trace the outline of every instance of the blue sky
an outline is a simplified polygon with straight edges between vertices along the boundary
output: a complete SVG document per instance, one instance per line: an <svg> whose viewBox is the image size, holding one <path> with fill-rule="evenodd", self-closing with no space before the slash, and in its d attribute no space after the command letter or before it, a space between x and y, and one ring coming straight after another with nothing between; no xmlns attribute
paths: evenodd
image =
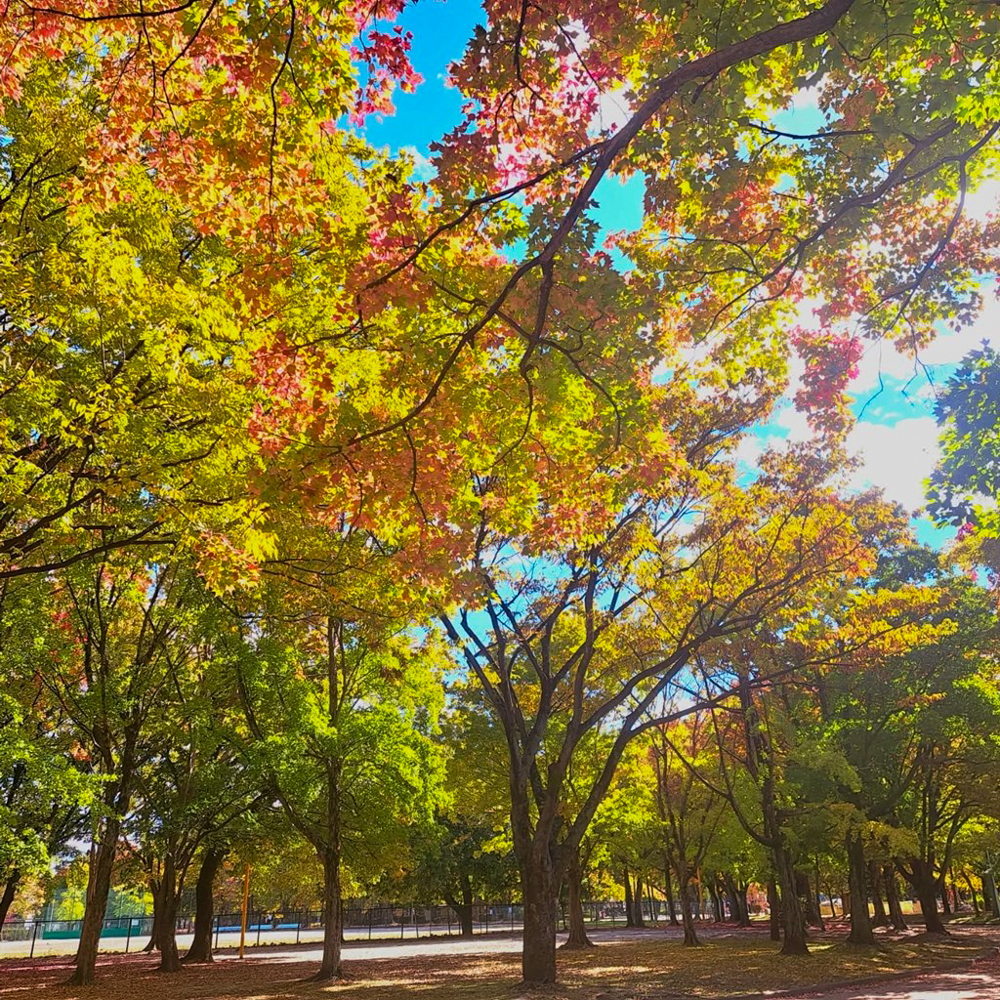
<svg viewBox="0 0 1000 1000"><path fill-rule="evenodd" d="M887 496L914 511L921 503L921 483L934 467L937 433L933 418L934 387L942 385L963 355L985 338L1000 344L1000 310L994 288L987 289L986 308L976 325L961 334L945 334L921 355L921 365L875 343L866 352L853 388L858 422L849 442L862 464L852 483L860 488L872 485L882 488ZM366 136L373 144L397 150L405 147L417 158L418 172L431 169L425 161L430 143L459 123L461 98L457 91L444 85L448 64L460 58L476 24L482 20L481 6L474 0L421 0L405 9L400 23L413 33L412 61L425 80L414 94L396 94L396 116L369 123ZM597 191L597 219L608 231L635 227L641 219L642 179L637 177L625 185L608 178ZM741 450L743 460L751 466L767 440L808 437L804 419L788 402L780 406L774 420ZM806 93L793 108L776 116L775 123L791 130L808 130L822 125L822 116ZM953 536L951 529L937 529L925 518L915 520L919 539L940 546ZM983 212L996 205L996 188L970 198L970 211Z"/></svg>

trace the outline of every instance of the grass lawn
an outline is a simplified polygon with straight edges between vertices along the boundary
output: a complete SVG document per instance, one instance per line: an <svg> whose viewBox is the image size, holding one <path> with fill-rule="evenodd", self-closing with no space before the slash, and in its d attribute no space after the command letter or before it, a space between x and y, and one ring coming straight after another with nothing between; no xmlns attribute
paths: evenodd
<svg viewBox="0 0 1000 1000"><path fill-rule="evenodd" d="M319 985L304 981L316 964L287 959L287 951L281 962L259 955L244 962L224 960L206 968L189 968L174 977L152 972L152 960L135 956L100 967L100 984L84 989L61 985L68 974L67 962L43 962L30 969L20 962L0 970L0 1000L78 1000L318 1000L514 1000L524 994L518 987L519 958L516 954L434 955L400 959L346 960L347 983ZM636 940L605 942L586 952L560 953L561 983L542 994L558 1000L619 1000L681 996L724 997L749 992L810 987L820 983L885 974L974 957L984 949L981 938L938 942L896 941L873 949L852 947L834 939L815 941L809 958L782 958L766 936L752 932L710 939L700 948L686 949L677 941L652 932Z"/></svg>

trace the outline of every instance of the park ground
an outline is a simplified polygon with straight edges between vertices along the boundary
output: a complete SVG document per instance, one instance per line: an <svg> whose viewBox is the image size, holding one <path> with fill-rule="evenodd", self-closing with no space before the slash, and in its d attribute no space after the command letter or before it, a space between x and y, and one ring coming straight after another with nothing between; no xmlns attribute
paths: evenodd
<svg viewBox="0 0 1000 1000"><path fill-rule="evenodd" d="M823 994L830 1000L1000 1000L1000 957L971 963L993 945L989 930L962 928L945 940L927 940L915 933L883 939L875 949L845 945L841 928L814 936L810 958L782 958L762 930L706 930L702 948L685 949L675 934L661 930L597 932L593 950L560 953L560 984L543 992L547 1000L677 1000L681 998L733 998L741 995L791 990L799 997L813 996L818 989L851 980L865 982ZM266 949L242 961L225 951L213 966L189 968L172 977L157 973L151 956L103 956L98 969L99 982L88 989L66 986L69 964L64 958L0 961L0 1000L136 1000L378 1000L518 1000L523 993L518 984L520 942L514 935L467 940L444 940L346 947L344 983L316 984L308 981L320 955L313 947Z"/></svg>

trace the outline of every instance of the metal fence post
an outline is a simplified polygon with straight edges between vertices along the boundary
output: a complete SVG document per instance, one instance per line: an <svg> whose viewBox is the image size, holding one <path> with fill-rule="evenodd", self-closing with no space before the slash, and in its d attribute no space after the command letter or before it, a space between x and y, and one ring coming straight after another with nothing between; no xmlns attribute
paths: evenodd
<svg viewBox="0 0 1000 1000"><path fill-rule="evenodd" d="M130 942L132 930L132 918L130 915L128 918L128 925L126 941L125 954L127 955L129 952Z"/></svg>
<svg viewBox="0 0 1000 1000"><path fill-rule="evenodd" d="M38 929L39 921L36 920L33 925L33 930L30 953L29 958L33 958L35 947L35 943Z"/></svg>
<svg viewBox="0 0 1000 1000"><path fill-rule="evenodd" d="M215 949L218 949L219 941L219 937L221 921L221 915L215 915L215 943L214 945Z"/></svg>

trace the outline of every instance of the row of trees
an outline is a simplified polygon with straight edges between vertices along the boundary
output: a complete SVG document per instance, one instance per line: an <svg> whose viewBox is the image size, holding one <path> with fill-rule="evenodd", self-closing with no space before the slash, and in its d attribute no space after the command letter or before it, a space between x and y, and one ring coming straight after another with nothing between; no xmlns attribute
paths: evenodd
<svg viewBox="0 0 1000 1000"><path fill-rule="evenodd" d="M677 903L688 944L696 944L694 882L729 900L730 913L747 922L750 885L767 887L788 954L806 952L807 924L819 921L818 893L849 887L852 942L874 943L869 896L900 925L899 878L919 901L927 930L944 932L936 903L956 868L968 878L997 834L997 622L991 595L926 550L902 545L871 563L863 586L807 592L791 611L707 636L690 623L685 635L698 646L665 683L664 653L676 641L644 591L641 615L620 612L621 597L600 594L593 558L587 587L574 589L550 571L524 593L452 617L419 635L406 622L311 605L300 592L275 583L264 604L240 607L211 593L194 570L118 558L11 585L5 594L3 796L9 831L3 854L3 908L74 841L90 841L79 966L92 970L110 887L127 879L145 881L154 904L153 941L168 972L180 967L174 931L181 890L195 881L198 924L191 959L210 959L213 882L227 856L237 855L295 887L319 878L327 928L321 977L338 975L344 896L374 895L447 902L469 932L473 900L514 894L525 902L526 936L543 921L553 947L558 917L568 902L572 943L586 945L582 906L593 873L611 873L640 901L646 884Z"/></svg>
<svg viewBox="0 0 1000 1000"><path fill-rule="evenodd" d="M465 98L462 123L434 146L434 180L417 181L410 156L368 146L364 123L417 83L400 0L143 6L99 0L41 9L24 0L0 11L0 174L0 332L0 639L4 877L8 893L71 839L91 844L77 983L92 979L103 910L125 844L154 891L164 968L179 965L172 927L180 886L199 869L204 901L223 848L246 827L266 855L306 843L321 867L327 931L320 977L337 976L345 870L361 885L381 875L395 838L472 797L497 802L495 787L448 786L465 727L505 763L502 802L525 907L524 980L554 980L556 915L563 885L575 899L598 826L630 761L645 761L682 899L720 811L769 857L789 951L805 948L799 874L823 834L850 848L855 897L871 860L895 864L920 893L937 891L958 837L985 804L992 745L977 726L965 733L945 678L962 663L956 697L985 720L995 691L987 623L965 634L977 600L946 567L909 553L906 517L874 495L847 490L848 383L865 335L913 349L973 315L995 245L995 222L965 217L966 195L997 169L994 61L999 12L977 3L747 3L735 19L725 5L535 4L496 0L450 76ZM748 469L739 446L772 415L796 355L805 371L794 395L817 433L810 446L774 446ZM608 237L596 214L604 178L638 176L646 183L642 225ZM800 134L774 124L806 83L817 90L823 126ZM869 775L861 746L885 739L885 774ZM604 98L628 109L624 126L601 120ZM796 325L805 297L821 303L813 329ZM809 835L807 818L834 816L838 826Z"/></svg>

